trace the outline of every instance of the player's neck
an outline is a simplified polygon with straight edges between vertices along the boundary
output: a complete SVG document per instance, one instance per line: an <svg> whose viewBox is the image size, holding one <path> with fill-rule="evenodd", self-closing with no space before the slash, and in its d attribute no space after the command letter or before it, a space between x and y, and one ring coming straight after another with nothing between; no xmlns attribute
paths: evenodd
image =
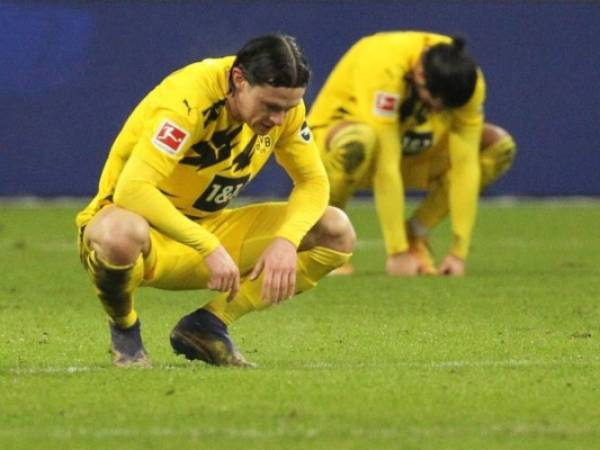
<svg viewBox="0 0 600 450"><path fill-rule="evenodd" d="M226 99L225 107L226 107L228 113L231 120L237 122L241 122L242 120L237 107L236 98L233 93L228 93Z"/></svg>

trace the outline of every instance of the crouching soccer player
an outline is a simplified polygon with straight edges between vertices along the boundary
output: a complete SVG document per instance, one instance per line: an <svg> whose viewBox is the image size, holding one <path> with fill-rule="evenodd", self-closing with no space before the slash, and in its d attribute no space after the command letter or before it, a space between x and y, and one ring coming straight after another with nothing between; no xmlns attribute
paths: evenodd
<svg viewBox="0 0 600 450"><path fill-rule="evenodd" d="M114 364L122 366L150 364L140 335L140 321L134 308L133 293L139 285L171 290L188 289L210 289L221 292L205 306L182 318L170 334L174 352L218 366L250 366L228 336L228 326L246 313L277 304L316 285L319 279L349 259L356 235L344 212L327 205L329 190L327 176L305 120L305 108L302 100L310 75L306 59L291 36L268 35L251 40L235 56L203 60L171 74L142 100L127 120L111 150L101 176L97 197L77 216L81 258L108 316ZM287 202L260 203L227 210L226 205L254 178L273 152L295 184Z"/></svg>
<svg viewBox="0 0 600 450"><path fill-rule="evenodd" d="M499 178L509 169L515 154L515 143L508 133L495 125L484 123L483 110L485 87L483 75L471 57L465 52L463 40L426 32L391 32L372 35L359 41L340 60L320 92L309 114L309 123L321 152L331 185L331 204L343 208L357 189L372 188L387 253L386 270L390 275L406 276L429 274L463 275L475 219L479 191ZM440 265L436 267L430 253L427 238L429 233L449 212L454 239ZM429 194L405 223L405 190L412 188L426 190ZM346 273L351 272L352 266L345 265Z"/></svg>

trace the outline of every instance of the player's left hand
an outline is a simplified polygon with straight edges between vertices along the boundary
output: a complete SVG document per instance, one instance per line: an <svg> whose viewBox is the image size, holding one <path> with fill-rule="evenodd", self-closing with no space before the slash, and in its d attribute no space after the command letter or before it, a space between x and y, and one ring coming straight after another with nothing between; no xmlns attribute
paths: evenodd
<svg viewBox="0 0 600 450"><path fill-rule="evenodd" d="M275 238L264 251L255 266L250 276L250 280L255 280L264 272L261 296L264 301L273 304L277 304L293 296L295 292L297 252L296 247L289 241L283 238Z"/></svg>
<svg viewBox="0 0 600 450"><path fill-rule="evenodd" d="M450 254L445 257L440 266L438 270L438 274L449 276L465 276L465 261L454 255Z"/></svg>

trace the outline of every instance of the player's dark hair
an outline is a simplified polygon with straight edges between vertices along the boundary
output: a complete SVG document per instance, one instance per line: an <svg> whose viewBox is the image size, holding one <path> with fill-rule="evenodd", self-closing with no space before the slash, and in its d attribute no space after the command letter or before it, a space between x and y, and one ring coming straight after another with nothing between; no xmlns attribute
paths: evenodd
<svg viewBox="0 0 600 450"><path fill-rule="evenodd" d="M425 53L423 59L423 66L427 88L432 96L441 99L445 107L454 108L462 106L468 102L474 92L477 78L477 65L473 59L465 50L465 39L460 37L453 37L452 43L439 43L429 48Z"/></svg>
<svg viewBox="0 0 600 450"><path fill-rule="evenodd" d="M280 34L270 34L251 39L237 53L233 66L241 69L247 81L252 85L267 85L278 87L294 88L307 86L310 78L311 72L305 56L292 36ZM230 89L233 89L233 85L230 74Z"/></svg>

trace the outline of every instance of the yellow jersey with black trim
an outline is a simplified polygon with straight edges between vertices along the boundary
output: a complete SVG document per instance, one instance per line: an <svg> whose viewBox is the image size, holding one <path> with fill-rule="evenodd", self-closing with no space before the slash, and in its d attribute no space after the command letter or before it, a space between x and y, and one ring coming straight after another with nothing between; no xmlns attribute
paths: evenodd
<svg viewBox="0 0 600 450"><path fill-rule="evenodd" d="M352 46L336 65L318 95L308 115L310 129L326 128L339 121L355 121L371 125L378 136L378 153L374 170L370 176L388 254L405 251L408 247L404 227L404 187L426 188L431 179L444 171L449 171L451 181L450 192L450 211L455 239L451 252L464 258L468 250L476 210L479 185L478 155L484 116L485 84L483 74L479 69L474 93L466 104L459 108L433 112L421 103L411 81L411 72L426 49L439 43L450 43L452 38L439 34L414 31L380 32L362 39ZM389 165L396 168L383 170L382 165Z"/></svg>
<svg viewBox="0 0 600 450"><path fill-rule="evenodd" d="M125 166L130 159L140 160L160 175L156 187L181 214L194 221L218 213L257 175L272 153L293 179L311 177L326 177L317 149L305 120L305 107L303 102L287 112L283 124L274 127L265 135L258 135L246 124L233 119L225 105L229 89L228 74L235 58L231 56L217 59L208 59L192 64L173 73L143 99L128 119L112 147L100 178L98 194L76 219L79 226L86 224L102 206L113 202L113 195ZM297 243L305 231L306 225L300 225L297 230L288 229L286 237ZM327 189L315 188L315 196L325 196L322 210L326 205ZM316 221L312 212L309 222Z"/></svg>
<svg viewBox="0 0 600 450"><path fill-rule="evenodd" d="M462 107L440 113L432 113L422 106L414 96L407 76L427 48L440 43L451 43L451 37L439 34L413 31L379 33L363 38L353 45L333 69L310 109L308 121L313 130L340 120L354 120L374 125L395 123L400 127L403 143L403 154L413 154L422 152L436 143L437 134L433 132L430 138L421 138L418 144L406 131L415 129L424 130L424 124L434 118L435 123L430 123L430 128L444 130L451 126L453 121L469 123L480 121L485 94L485 84L481 70L479 72L475 91L468 103Z"/></svg>

